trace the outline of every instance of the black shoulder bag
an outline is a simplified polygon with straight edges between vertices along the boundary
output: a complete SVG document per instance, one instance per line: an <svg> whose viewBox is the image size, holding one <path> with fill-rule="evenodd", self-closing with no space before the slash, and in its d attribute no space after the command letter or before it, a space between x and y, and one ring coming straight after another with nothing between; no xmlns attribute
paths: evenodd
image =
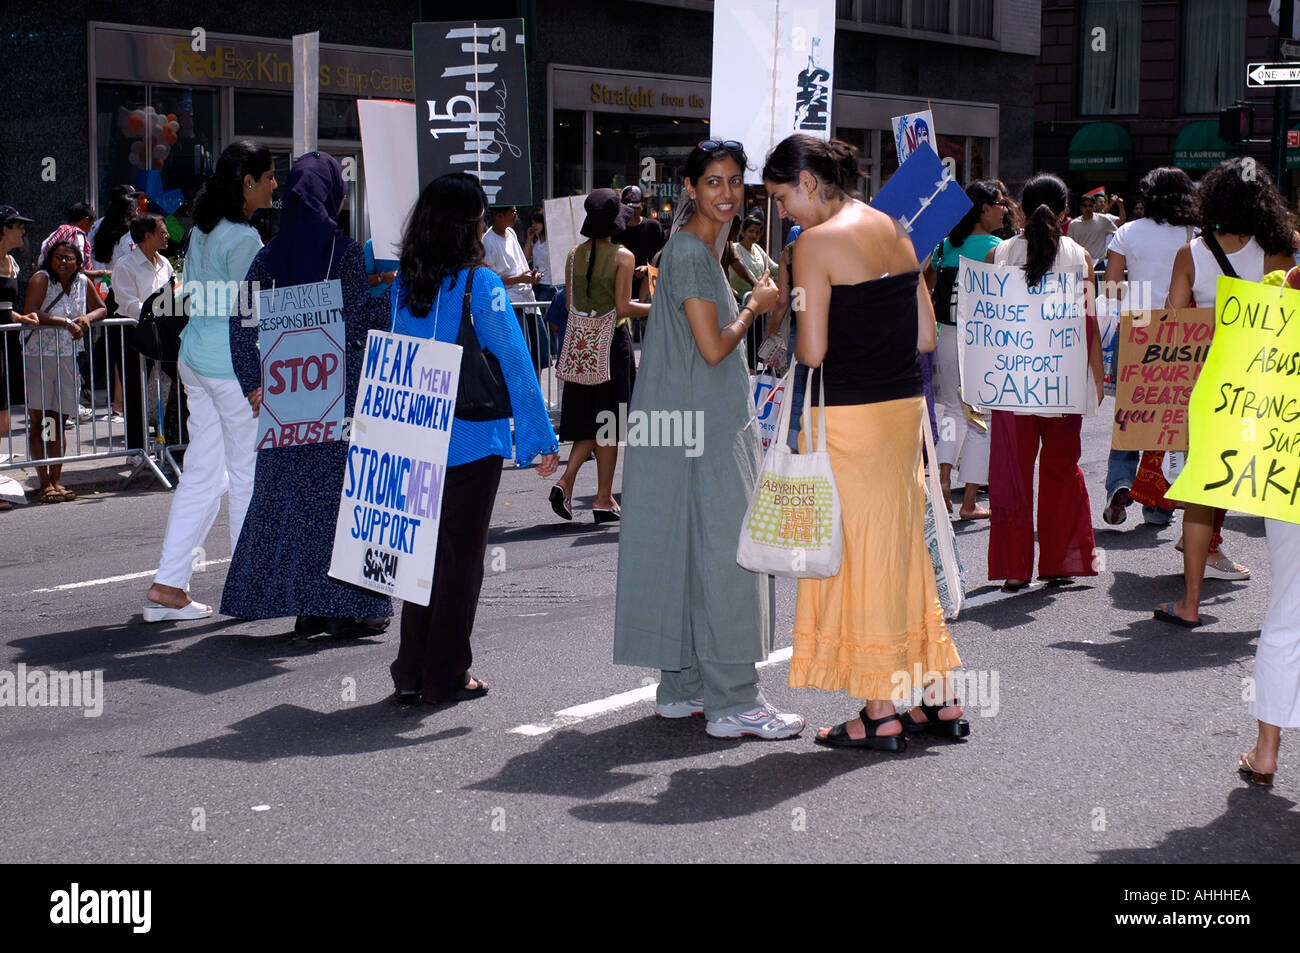
<svg viewBox="0 0 1300 953"><path fill-rule="evenodd" d="M173 285L170 281L155 290L142 301L138 322L134 327L128 328L128 341L141 355L151 360L173 362L177 361L181 344L181 333L189 321L189 298L175 296ZM188 248L188 237L182 253ZM110 299L114 292L110 289Z"/></svg>
<svg viewBox="0 0 1300 953"><path fill-rule="evenodd" d="M936 282L931 294L933 307L938 323L948 325L956 325L955 314L959 268L952 266L941 266L936 271Z"/></svg>
<svg viewBox="0 0 1300 953"><path fill-rule="evenodd" d="M471 303L474 273L476 269L471 268L467 277L460 325L456 343L463 348L454 416L469 421L483 421L507 418L513 416L509 395L498 357L481 348L474 325Z"/></svg>

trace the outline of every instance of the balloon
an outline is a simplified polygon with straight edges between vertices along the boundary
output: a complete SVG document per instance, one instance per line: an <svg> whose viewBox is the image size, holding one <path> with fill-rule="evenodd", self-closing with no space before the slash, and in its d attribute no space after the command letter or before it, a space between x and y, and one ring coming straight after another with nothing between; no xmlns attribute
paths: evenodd
<svg viewBox="0 0 1300 953"><path fill-rule="evenodd" d="M160 143L153 147L152 153L153 157L156 161L160 161L165 160L170 150L168 145Z"/></svg>
<svg viewBox="0 0 1300 953"><path fill-rule="evenodd" d="M131 112L128 118L127 131L128 136L133 137L137 137L143 134L144 128L144 114L142 110L136 110Z"/></svg>
<svg viewBox="0 0 1300 953"><path fill-rule="evenodd" d="M169 123L176 123L178 122L176 113L168 113L166 117Z"/></svg>
<svg viewBox="0 0 1300 953"><path fill-rule="evenodd" d="M168 146L175 145L178 140L177 134L170 124L163 128L162 133L162 137Z"/></svg>

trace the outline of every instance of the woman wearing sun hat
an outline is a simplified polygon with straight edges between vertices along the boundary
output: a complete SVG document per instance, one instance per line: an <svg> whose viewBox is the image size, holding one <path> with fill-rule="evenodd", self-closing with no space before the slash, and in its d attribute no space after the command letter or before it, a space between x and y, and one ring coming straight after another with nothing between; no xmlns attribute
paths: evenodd
<svg viewBox="0 0 1300 953"><path fill-rule="evenodd" d="M572 499L577 473L590 454L595 451L598 473L598 490L592 506L595 523L619 520L621 511L613 496L613 482L618 452L618 440L597 442L600 416L606 412L619 420L619 406L629 404L636 372L630 329L631 320L648 317L650 305L631 300L635 259L632 252L611 242L610 235L626 226L632 211L621 203L619 196L613 189L596 189L585 201L586 218L580 232L589 239L570 251L566 266L566 290L570 312L599 316L614 313L615 327L609 350L609 379L602 383L589 385L567 382L563 388L559 440L573 442L564 473L550 491L550 502L558 517L572 520Z"/></svg>

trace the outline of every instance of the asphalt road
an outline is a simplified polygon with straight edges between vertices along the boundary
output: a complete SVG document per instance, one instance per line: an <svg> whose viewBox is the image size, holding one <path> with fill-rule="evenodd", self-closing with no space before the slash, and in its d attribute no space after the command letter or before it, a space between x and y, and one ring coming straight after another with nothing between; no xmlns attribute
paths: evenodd
<svg viewBox="0 0 1300 953"><path fill-rule="evenodd" d="M1254 726L1242 700L1270 582L1261 519L1229 516L1225 549L1255 570L1249 583L1207 581L1204 628L1187 632L1152 621L1151 608L1181 591L1176 529L1143 527L1136 507L1118 530L1100 523L1108 423L1095 417L1085 423L1084 458L1104 572L1070 587L986 597L987 524L958 524L959 544L975 600L951 630L980 696L967 707L974 731L968 743L913 742L904 755L824 750L805 736L786 742L713 741L699 721L656 720L651 701L630 697L564 715L562 711L651 685L656 673L610 663L618 528L591 524L594 464L580 476L574 524L557 524L536 471L506 471L497 501L474 645L474 671L492 685L487 698L440 709L401 710L387 700L397 635L352 642L292 638L292 620L144 625L139 613L161 541L170 495L154 488L113 489L112 470L69 474L67 486L89 490L77 503L0 513L1 670L103 670L103 715L70 708L0 707L0 755L8 798L0 819L6 861L923 861L1134 863L1294 861L1300 850L1300 764L1288 739L1273 790L1246 787L1235 772L1237 754L1253 744ZM768 699L823 726L851 717L858 705L845 695L788 688L781 653L761 671ZM219 602L228 556L224 509L192 590L200 601ZM789 646L795 584L778 583L778 646Z"/></svg>

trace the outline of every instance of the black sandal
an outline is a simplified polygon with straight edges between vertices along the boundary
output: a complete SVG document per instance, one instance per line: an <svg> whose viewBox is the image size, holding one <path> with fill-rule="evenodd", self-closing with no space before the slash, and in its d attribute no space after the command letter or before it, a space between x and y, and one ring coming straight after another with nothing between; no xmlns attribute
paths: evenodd
<svg viewBox="0 0 1300 953"><path fill-rule="evenodd" d="M956 698L938 705L930 705L923 703L918 706L926 718L926 722L917 722L910 716L910 710L902 714L900 718L905 733L925 733L943 738L956 739L967 737L970 733L970 726L968 721L963 718L944 721L940 719L939 712L944 708L956 706L960 703Z"/></svg>
<svg viewBox="0 0 1300 953"><path fill-rule="evenodd" d="M892 752L903 752L907 746L904 733L888 736L878 736L878 727L891 721L902 721L896 713L877 719L869 718L865 707L858 713L866 731L866 736L861 739L854 739L848 734L847 723L838 724L824 737L819 735L814 739L817 744L834 748L864 748Z"/></svg>

